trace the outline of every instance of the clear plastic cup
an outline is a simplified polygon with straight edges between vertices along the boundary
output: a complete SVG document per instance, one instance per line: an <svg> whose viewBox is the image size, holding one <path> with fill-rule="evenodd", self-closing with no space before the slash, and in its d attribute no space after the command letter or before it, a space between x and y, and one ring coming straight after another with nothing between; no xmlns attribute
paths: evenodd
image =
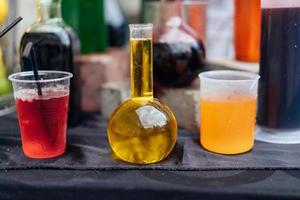
<svg viewBox="0 0 300 200"><path fill-rule="evenodd" d="M21 133L23 151L26 156L33 158L50 158L58 156L64 153L66 146L66 135L67 123L70 79L73 75L71 73L59 71L39 71L39 81L35 81L33 72L29 71L27 72L22 72L10 75L8 79L12 82ZM38 87L40 87L42 92L42 96L39 93Z"/></svg>
<svg viewBox="0 0 300 200"><path fill-rule="evenodd" d="M213 152L223 154L237 154L249 151L254 146L254 139L257 99L257 92L259 75L246 72L232 71L211 71L202 73L199 75L201 83L200 95L200 144L206 149Z"/></svg>

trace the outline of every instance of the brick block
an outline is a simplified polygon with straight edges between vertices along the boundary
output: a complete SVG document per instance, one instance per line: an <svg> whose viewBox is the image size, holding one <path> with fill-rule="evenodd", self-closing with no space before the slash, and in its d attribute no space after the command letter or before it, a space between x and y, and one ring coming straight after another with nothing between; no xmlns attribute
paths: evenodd
<svg viewBox="0 0 300 200"><path fill-rule="evenodd" d="M76 58L76 64L80 67L81 91L82 98L81 101L81 106L83 111L91 112L95 111L99 111L100 107L100 99L98 95L102 85L108 82L126 80L129 76L129 51L127 47L123 49L111 49L104 53L99 54L95 54L81 55Z"/></svg>
<svg viewBox="0 0 300 200"><path fill-rule="evenodd" d="M129 79L128 81L107 83L103 85L101 90L100 91L100 102L101 112L104 117L104 118L109 119L109 118L114 110L124 101L130 98L130 90Z"/></svg>
<svg viewBox="0 0 300 200"><path fill-rule="evenodd" d="M200 96L199 85L195 84L193 87L187 88L164 88L159 90L157 97L171 108L173 112L176 117L177 121L179 127L190 131L199 132L199 102ZM130 89L129 80L122 82L115 82L104 84L100 92L101 105L102 111L102 115L108 120L112 113L117 107L120 103L130 98Z"/></svg>
<svg viewBox="0 0 300 200"><path fill-rule="evenodd" d="M199 132L199 106L200 92L198 87L191 87L189 88L168 88L162 89L162 92L157 96L161 99L160 100L167 104L172 110L175 116L176 116L177 122L179 127L190 131Z"/></svg>

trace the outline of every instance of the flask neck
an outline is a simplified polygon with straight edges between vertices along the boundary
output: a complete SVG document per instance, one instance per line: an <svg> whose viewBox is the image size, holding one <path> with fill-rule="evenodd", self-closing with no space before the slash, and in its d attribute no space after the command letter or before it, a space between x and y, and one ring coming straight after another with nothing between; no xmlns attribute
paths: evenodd
<svg viewBox="0 0 300 200"><path fill-rule="evenodd" d="M152 99L153 97L153 47L152 43L153 25L151 24L129 24L130 32L130 62L131 84L131 98L137 100L145 100Z"/></svg>
<svg viewBox="0 0 300 200"><path fill-rule="evenodd" d="M153 97L153 60L152 53L153 55L152 38L146 39L131 39L130 43L131 53L130 51L131 75L131 98L137 100L152 99Z"/></svg>
<svg viewBox="0 0 300 200"><path fill-rule="evenodd" d="M40 22L46 21L52 19L62 20L61 13L61 0L36 0L37 15L37 19L39 23Z"/></svg>

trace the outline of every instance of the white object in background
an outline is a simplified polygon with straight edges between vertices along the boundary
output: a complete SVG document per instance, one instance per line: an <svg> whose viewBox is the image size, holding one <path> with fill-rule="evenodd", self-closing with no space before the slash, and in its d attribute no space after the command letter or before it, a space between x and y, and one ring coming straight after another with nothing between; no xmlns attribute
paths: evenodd
<svg viewBox="0 0 300 200"><path fill-rule="evenodd" d="M263 1L262 2L262 8L287 8L300 7L300 2L299 0L295 1L296 0L292 1L282 0L265 0Z"/></svg>
<svg viewBox="0 0 300 200"><path fill-rule="evenodd" d="M110 24L115 27L121 26L123 22L123 16L121 15L122 11L121 11L119 6L117 0L105 0L104 3L105 7L104 12L105 10L105 16L110 16L105 18L106 22ZM111 12L107 11L111 8L113 12Z"/></svg>
<svg viewBox="0 0 300 200"><path fill-rule="evenodd" d="M36 18L35 1L33 0L16 0L17 2L17 16L22 16L23 18L22 23L19 23L17 27L16 28L17 32L16 39L17 49L19 45L21 38L25 31L29 26L35 22Z"/></svg>
<svg viewBox="0 0 300 200"><path fill-rule="evenodd" d="M233 47L233 0L208 0L207 10L206 43L207 57L209 60L213 60L217 58L228 58L233 57L234 52Z"/></svg>
<svg viewBox="0 0 300 200"><path fill-rule="evenodd" d="M129 20L130 19L137 19L140 13L140 10L142 1L140 0L119 0L120 5L122 8L122 9Z"/></svg>

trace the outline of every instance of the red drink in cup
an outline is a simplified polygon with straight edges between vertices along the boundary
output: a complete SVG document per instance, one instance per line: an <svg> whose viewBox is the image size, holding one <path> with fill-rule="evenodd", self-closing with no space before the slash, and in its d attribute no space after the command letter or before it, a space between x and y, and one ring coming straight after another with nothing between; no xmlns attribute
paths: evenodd
<svg viewBox="0 0 300 200"><path fill-rule="evenodd" d="M50 89L47 91L43 90L43 97L34 94L31 96L28 96L35 92L34 90L20 91L16 94L16 105L18 113L19 121L24 152L27 156L37 158L54 157L61 154L65 151L66 141L67 113L69 96L68 91L55 91L55 89Z"/></svg>
<svg viewBox="0 0 300 200"><path fill-rule="evenodd" d="M66 135L68 110L69 94L69 80L72 75L66 72L62 72L40 71L39 73L42 80L39 81L42 91L42 96L38 94L36 87L38 87L31 72L23 72L11 75L9 79L13 82L16 104L21 132L21 136L23 149L25 155L32 158L50 158L58 156L64 153L66 145Z"/></svg>

